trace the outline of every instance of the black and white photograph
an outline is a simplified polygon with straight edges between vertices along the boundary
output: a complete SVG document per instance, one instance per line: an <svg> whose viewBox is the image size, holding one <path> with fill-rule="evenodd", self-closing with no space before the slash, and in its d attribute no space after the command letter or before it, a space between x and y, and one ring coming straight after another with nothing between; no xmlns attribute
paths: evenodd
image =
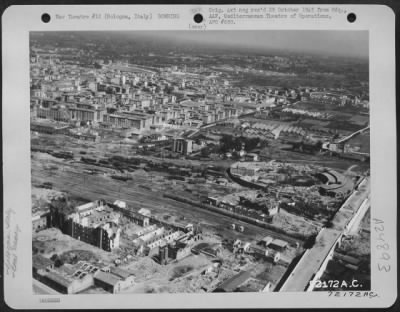
<svg viewBox="0 0 400 312"><path fill-rule="evenodd" d="M4 300L9 309L258 309L387 308L397 302L397 212L395 15L390 7L382 5L257 5L229 4L225 5L25 5L8 7L2 15L2 84Z"/></svg>
<svg viewBox="0 0 400 312"><path fill-rule="evenodd" d="M38 294L169 293L313 291L346 290L370 290L370 150L368 32L364 31L214 31L198 33L184 31L100 32L30 32L30 75L33 291Z"/></svg>

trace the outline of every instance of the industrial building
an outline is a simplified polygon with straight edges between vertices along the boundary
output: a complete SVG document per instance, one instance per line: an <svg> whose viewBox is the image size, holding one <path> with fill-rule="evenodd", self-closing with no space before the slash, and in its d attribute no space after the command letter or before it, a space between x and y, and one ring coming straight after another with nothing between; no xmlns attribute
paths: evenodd
<svg viewBox="0 0 400 312"><path fill-rule="evenodd" d="M179 153L185 155L191 154L193 151L193 141L188 139L178 138L179 139L174 139L173 144L173 151L177 153Z"/></svg>
<svg viewBox="0 0 400 312"><path fill-rule="evenodd" d="M63 266L56 268L51 260L39 255L35 255L33 258L32 268L33 266L33 277L53 289L63 294L73 294L84 290L94 285L93 275L91 271L92 269L89 265L86 268L82 267L82 263L78 263L77 265L65 264Z"/></svg>
<svg viewBox="0 0 400 312"><path fill-rule="evenodd" d="M51 210L51 225L61 229L63 233L69 235L74 238L98 247L104 250L109 251L119 247L120 234L121 230L118 224L120 216L120 214L111 208L102 200L99 200L92 202L76 207L72 213L66 214L53 207Z"/></svg>
<svg viewBox="0 0 400 312"><path fill-rule="evenodd" d="M217 287L213 292L234 292L251 277L251 275L249 271L243 271L223 282L219 285Z"/></svg>
<svg viewBox="0 0 400 312"><path fill-rule="evenodd" d="M135 284L134 275L130 272L114 266L101 268L84 261L80 261L76 264L73 265L68 263L56 268L52 260L46 258L40 255L35 255L33 258L33 262L32 266L34 278L58 292L65 294L73 294L81 292L93 286L100 287L111 293L117 293Z"/></svg>
<svg viewBox="0 0 400 312"><path fill-rule="evenodd" d="M30 127L31 131L40 133L53 134L64 134L68 133L68 129L71 127L68 124L48 121L40 121L42 122L35 121L31 121Z"/></svg>
<svg viewBox="0 0 400 312"><path fill-rule="evenodd" d="M339 197L343 198L351 193L355 187L355 183L351 179L336 171L332 170L327 170L315 175L322 181L321 185L319 185L320 193L324 195L335 197Z"/></svg>
<svg viewBox="0 0 400 312"><path fill-rule="evenodd" d="M135 284L134 275L130 272L117 267L110 267L109 269L105 269L97 271L94 275L94 285L100 287L109 292L114 294L118 293L127 288Z"/></svg>

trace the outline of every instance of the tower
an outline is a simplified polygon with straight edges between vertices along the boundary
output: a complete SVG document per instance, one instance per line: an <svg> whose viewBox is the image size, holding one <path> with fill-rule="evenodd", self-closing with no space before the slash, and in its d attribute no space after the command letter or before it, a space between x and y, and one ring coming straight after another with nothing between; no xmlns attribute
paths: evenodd
<svg viewBox="0 0 400 312"><path fill-rule="evenodd" d="M164 244L159 247L159 254L160 264L167 264L168 260L168 248L167 244Z"/></svg>
<svg viewBox="0 0 400 312"><path fill-rule="evenodd" d="M241 144L241 149L239 153L240 158L241 157L245 157L244 156L246 153L245 148L245 144L243 141Z"/></svg>

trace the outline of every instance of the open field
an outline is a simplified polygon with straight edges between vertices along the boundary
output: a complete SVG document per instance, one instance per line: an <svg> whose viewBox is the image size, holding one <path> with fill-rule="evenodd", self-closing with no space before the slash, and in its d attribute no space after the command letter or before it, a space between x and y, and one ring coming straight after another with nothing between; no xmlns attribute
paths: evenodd
<svg viewBox="0 0 400 312"><path fill-rule="evenodd" d="M368 112L368 110L363 108L347 106L338 106L334 104L327 102L323 102L320 100L311 100L307 101L302 101L296 102L295 108L307 109L326 112L335 114L335 116L341 117L345 119L350 119L354 120L354 116L359 116L358 121L368 122L369 117L359 114L362 112Z"/></svg>
<svg viewBox="0 0 400 312"><path fill-rule="evenodd" d="M359 173L363 173L370 168L369 163L346 159L331 157L327 155L321 154L310 154L287 150L281 149L285 146L278 142L274 142L269 145L262 153L269 159L281 159L291 163L312 164L316 165L323 166L334 169L340 172L345 171L352 166L358 165L355 167L355 172Z"/></svg>

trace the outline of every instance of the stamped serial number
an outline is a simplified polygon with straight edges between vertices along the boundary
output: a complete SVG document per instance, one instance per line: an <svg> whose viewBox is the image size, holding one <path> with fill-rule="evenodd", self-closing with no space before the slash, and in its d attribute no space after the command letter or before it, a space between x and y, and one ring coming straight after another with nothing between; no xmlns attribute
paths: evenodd
<svg viewBox="0 0 400 312"><path fill-rule="evenodd" d="M379 296L376 292L370 291L329 291L328 294L329 297L363 297L372 298L379 297Z"/></svg>
<svg viewBox="0 0 400 312"><path fill-rule="evenodd" d="M330 288L328 289L337 288L345 289L348 288L360 288L363 286L358 280L354 279L350 281L342 280L326 280L322 281L320 280L310 281L310 286L313 288Z"/></svg>
<svg viewBox="0 0 400 312"><path fill-rule="evenodd" d="M49 303L60 302L60 298L54 297L56 298L40 298L40 303Z"/></svg>
<svg viewBox="0 0 400 312"><path fill-rule="evenodd" d="M385 226L384 221L375 218L372 220L374 226L373 228L377 236L376 242L375 243L376 253L378 257L377 262L378 270L381 272L385 272L387 273L391 271L391 264L390 266L391 259L391 255L390 246L385 235Z"/></svg>

